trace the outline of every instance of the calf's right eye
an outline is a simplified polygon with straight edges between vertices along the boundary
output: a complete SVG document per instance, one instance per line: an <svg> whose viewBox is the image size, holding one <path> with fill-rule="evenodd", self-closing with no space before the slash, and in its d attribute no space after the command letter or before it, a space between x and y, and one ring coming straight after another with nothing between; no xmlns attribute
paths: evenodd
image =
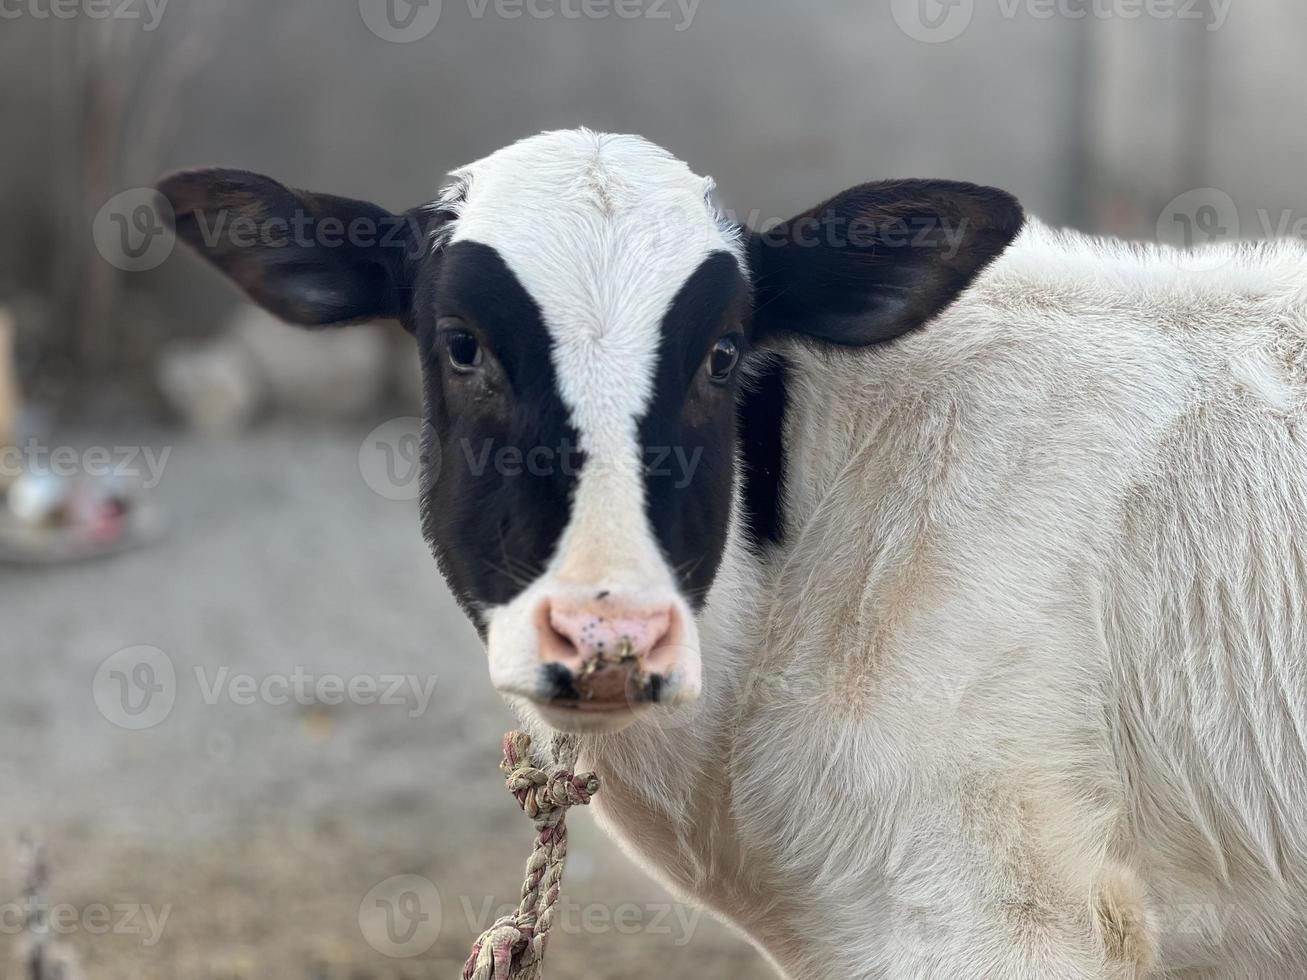
<svg viewBox="0 0 1307 980"><path fill-rule="evenodd" d="M454 370L461 373L469 373L480 367L484 360L484 352L477 338L465 329L460 329L462 321L451 318L444 318L441 322L440 335L450 363Z"/></svg>
<svg viewBox="0 0 1307 980"><path fill-rule="evenodd" d="M710 377L715 383L723 384L730 379L740 359L740 348L734 336L727 336L718 341L709 355L707 365Z"/></svg>

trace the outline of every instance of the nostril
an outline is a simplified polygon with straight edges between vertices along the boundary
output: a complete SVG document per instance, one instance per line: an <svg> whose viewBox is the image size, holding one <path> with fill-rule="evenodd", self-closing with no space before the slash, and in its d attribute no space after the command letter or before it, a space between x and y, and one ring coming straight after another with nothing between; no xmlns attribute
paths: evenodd
<svg viewBox="0 0 1307 980"><path fill-rule="evenodd" d="M592 637L593 627L590 616L584 613L550 604L548 609L547 620L547 627L556 639L577 654L582 654Z"/></svg>
<svg viewBox="0 0 1307 980"><path fill-rule="evenodd" d="M549 697L556 700L579 701L582 697L576 686L576 678L572 671L560 663L547 663L544 668Z"/></svg>
<svg viewBox="0 0 1307 980"><path fill-rule="evenodd" d="M582 652L578 647L575 636L565 626L555 621L555 612L549 602L544 602L537 611L536 620L536 629L539 640L539 651L540 659L547 664L560 664L565 669L577 669L584 659Z"/></svg>

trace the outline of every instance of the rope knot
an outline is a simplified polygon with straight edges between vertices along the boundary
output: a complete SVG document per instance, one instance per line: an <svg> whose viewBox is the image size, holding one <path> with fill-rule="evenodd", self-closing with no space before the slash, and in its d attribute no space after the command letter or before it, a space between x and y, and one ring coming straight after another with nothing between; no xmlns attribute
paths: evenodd
<svg viewBox="0 0 1307 980"><path fill-rule="evenodd" d="M530 759L531 738L523 732L510 732L504 738L504 758L499 767L505 776L508 789L517 799L524 812L542 828L556 826L567 809L576 805L587 805L599 788L599 778L592 772L575 774L564 766L556 766L547 772L535 766Z"/></svg>

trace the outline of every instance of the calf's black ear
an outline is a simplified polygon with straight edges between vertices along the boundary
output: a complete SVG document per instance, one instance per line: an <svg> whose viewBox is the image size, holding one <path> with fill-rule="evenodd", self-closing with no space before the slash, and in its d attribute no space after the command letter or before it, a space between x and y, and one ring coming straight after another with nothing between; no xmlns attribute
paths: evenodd
<svg viewBox="0 0 1307 980"><path fill-rule="evenodd" d="M852 189L772 229L751 234L750 260L755 282L755 329L762 335L781 331L797 332L842 345L867 345L891 340L929 321L953 302L976 276L1010 244L1024 224L1023 210L1015 198L1001 190L961 182L908 180L865 184Z"/></svg>
<svg viewBox="0 0 1307 980"><path fill-rule="evenodd" d="M212 169L178 173L163 180L157 187L172 207L177 236L239 285L256 302L286 321L311 327L385 318L406 319L416 270L426 250L427 216L419 209L399 216L372 204L334 196L292 190L266 177L240 170Z"/></svg>

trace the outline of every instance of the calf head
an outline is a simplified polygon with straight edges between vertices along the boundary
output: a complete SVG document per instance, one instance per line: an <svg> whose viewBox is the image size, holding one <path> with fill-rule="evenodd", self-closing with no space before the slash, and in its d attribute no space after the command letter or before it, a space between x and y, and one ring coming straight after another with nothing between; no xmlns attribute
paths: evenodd
<svg viewBox="0 0 1307 980"><path fill-rule="evenodd" d="M271 311L294 323L315 327L394 317L416 338L425 380L422 526L449 585L486 641L492 682L524 714L571 731L617 731L649 705L686 703L699 695L703 675L696 622L730 539L775 533L775 522L750 514L749 500L778 496L778 468L741 461L736 428L755 429L744 455L779 445L779 420L738 419L748 388L742 365L782 335L803 335L815 343L852 346L887 342L935 317L1013 239L1023 222L1017 202L1001 191L951 182L911 181L863 185L764 232L752 232L725 218L713 204L712 183L642 139L566 130L526 139L458 172L438 201L402 214L332 196L292 191L269 179L240 171L215 170L178 173L159 187L174 209L178 234ZM742 472L771 486L739 492Z"/></svg>

